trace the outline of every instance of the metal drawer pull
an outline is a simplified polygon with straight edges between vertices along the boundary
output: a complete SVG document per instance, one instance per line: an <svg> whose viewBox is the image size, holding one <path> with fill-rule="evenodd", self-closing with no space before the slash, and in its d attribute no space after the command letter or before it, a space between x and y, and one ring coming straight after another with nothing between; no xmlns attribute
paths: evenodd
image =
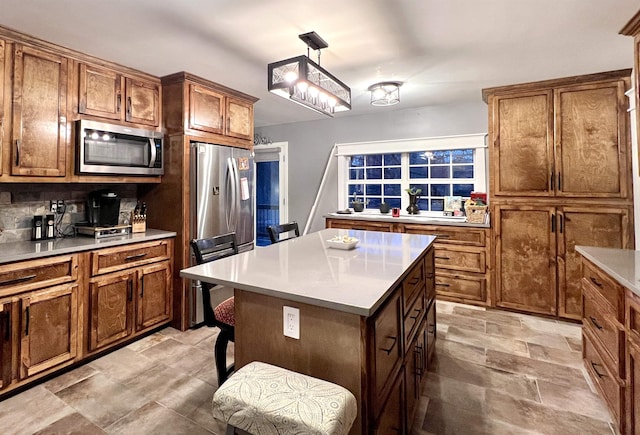
<svg viewBox="0 0 640 435"><path fill-rule="evenodd" d="M429 324L428 327L428 333L431 334L435 334L436 330L436 325L434 324Z"/></svg>
<svg viewBox="0 0 640 435"><path fill-rule="evenodd" d="M125 257L125 261L130 261L132 260L141 258L146 256L148 254L146 253L142 253L138 254Z"/></svg>
<svg viewBox="0 0 640 435"><path fill-rule="evenodd" d="M5 281L0 282L0 286L15 284L33 279L33 278L37 277L37 274L34 274L30 275Z"/></svg>
<svg viewBox="0 0 640 435"><path fill-rule="evenodd" d="M450 287L450 284L438 283L436 283L436 286L449 287Z"/></svg>
<svg viewBox="0 0 640 435"><path fill-rule="evenodd" d="M605 374L601 374L597 369L596 366L601 365L596 363L595 364L592 360L591 363L591 365L594 371L599 378L607 377L606 376Z"/></svg>
<svg viewBox="0 0 640 435"><path fill-rule="evenodd" d="M598 330L602 330L603 328L602 326L597 323L596 319L592 316L589 317L592 323Z"/></svg>
<svg viewBox="0 0 640 435"><path fill-rule="evenodd" d="M420 280L420 277L415 277L411 279L408 283L409 285L413 285L417 284Z"/></svg>
<svg viewBox="0 0 640 435"><path fill-rule="evenodd" d="M31 307L27 306L25 312L25 336L28 336L29 334L29 330L30 312L30 308Z"/></svg>
<svg viewBox="0 0 640 435"><path fill-rule="evenodd" d="M410 316L411 319L417 319L419 317L422 310L420 309L414 309L415 313L416 312L418 313L414 316Z"/></svg>
<svg viewBox="0 0 640 435"><path fill-rule="evenodd" d="M394 348L397 340L397 337L388 336L387 338L391 339L393 341L391 347L390 347L387 349L382 348L381 350L385 351L387 354L388 356Z"/></svg>
<svg viewBox="0 0 640 435"><path fill-rule="evenodd" d="M604 286L601 284L603 283L598 282L596 278L592 277L590 277L591 282L597 286L600 287Z"/></svg>
<svg viewBox="0 0 640 435"><path fill-rule="evenodd" d="M450 259L449 257L435 256L435 259L447 260L451 260Z"/></svg>

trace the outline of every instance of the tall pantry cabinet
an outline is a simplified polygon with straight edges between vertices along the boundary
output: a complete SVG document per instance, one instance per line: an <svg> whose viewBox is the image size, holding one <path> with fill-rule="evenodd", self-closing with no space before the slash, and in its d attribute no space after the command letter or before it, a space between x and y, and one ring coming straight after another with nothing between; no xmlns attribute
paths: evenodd
<svg viewBox="0 0 640 435"><path fill-rule="evenodd" d="M630 85L630 69L584 76L484 89L483 96L489 107L490 198L493 226L492 244L495 254L495 302L498 307L579 320L582 312L580 256L574 251L576 245L622 248L633 248L633 211L631 187L631 160L626 91Z"/></svg>

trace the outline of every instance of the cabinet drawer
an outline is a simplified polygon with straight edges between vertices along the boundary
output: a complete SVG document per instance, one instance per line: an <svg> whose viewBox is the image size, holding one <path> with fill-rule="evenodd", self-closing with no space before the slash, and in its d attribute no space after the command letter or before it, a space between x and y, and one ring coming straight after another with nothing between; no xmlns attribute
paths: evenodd
<svg viewBox="0 0 640 435"><path fill-rule="evenodd" d="M381 397L386 386L395 382L391 377L392 373L400 360L401 355L402 339L400 327L400 292L396 291L394 295L390 298L380 311L376 314L374 322L374 360L375 386L372 392L375 398Z"/></svg>
<svg viewBox="0 0 640 435"><path fill-rule="evenodd" d="M406 346L411 342L425 314L425 297L417 297L410 308L405 308L404 316L404 342Z"/></svg>
<svg viewBox="0 0 640 435"><path fill-rule="evenodd" d="M627 303L626 326L629 332L629 340L635 341L639 347L640 345L640 297L636 296L629 290L627 290Z"/></svg>
<svg viewBox="0 0 640 435"><path fill-rule="evenodd" d="M457 270L472 272L485 273L486 269L485 251L470 251L463 249L457 249L454 247L447 247L447 250L436 246L435 251L435 264L437 268Z"/></svg>
<svg viewBox="0 0 640 435"><path fill-rule="evenodd" d="M119 247L100 250L91 252L91 270L92 276L103 274L136 266L164 260L170 258L171 253L169 250L170 243L167 241L157 241L155 242L143 243Z"/></svg>
<svg viewBox="0 0 640 435"><path fill-rule="evenodd" d="M589 328L597 341L598 339L612 363L612 367L615 367L619 376L624 379L624 347L625 336L623 327L615 319L602 297L589 287L586 287L583 291L583 303L584 311L583 324L585 328Z"/></svg>
<svg viewBox="0 0 640 435"><path fill-rule="evenodd" d="M402 228L405 233L433 235L437 237L436 243L456 245L475 246L481 247L485 246L485 230L476 228L462 228L422 225L415 224L404 224Z"/></svg>
<svg viewBox="0 0 640 435"><path fill-rule="evenodd" d="M601 392L612 413L615 417L616 423L618 427L622 427L621 411L624 409L624 389L621 383L606 364L601 356L599 351L595 344L595 340L591 337L588 329L583 329L583 357L586 369L594 383Z"/></svg>
<svg viewBox="0 0 640 435"><path fill-rule="evenodd" d="M597 267L586 261L583 261L583 284L585 282L602 295L610 305L618 321L623 322L624 316L624 293L622 287L602 272Z"/></svg>
<svg viewBox="0 0 640 435"><path fill-rule="evenodd" d="M21 292L77 280L78 259L77 255L71 255L69 256L59 256L35 260L25 261L0 266L0 296L4 296Z"/></svg>
<svg viewBox="0 0 640 435"><path fill-rule="evenodd" d="M486 279L484 275L458 274L447 273L443 270L439 270L436 274L435 280L436 284L436 292L440 295L458 298L473 301L486 302L487 298L486 287Z"/></svg>
<svg viewBox="0 0 640 435"><path fill-rule="evenodd" d="M421 261L417 264L416 264L403 281L402 289L403 295L403 305L406 309L412 302L419 292L424 293L425 288L424 261Z"/></svg>

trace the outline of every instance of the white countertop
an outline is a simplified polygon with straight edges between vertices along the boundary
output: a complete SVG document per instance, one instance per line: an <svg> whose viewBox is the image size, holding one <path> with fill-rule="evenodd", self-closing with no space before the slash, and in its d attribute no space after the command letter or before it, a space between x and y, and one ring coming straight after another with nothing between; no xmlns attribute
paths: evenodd
<svg viewBox="0 0 640 435"><path fill-rule="evenodd" d="M625 287L633 291L636 295L640 296L640 251L607 248L576 246L576 251L607 273Z"/></svg>
<svg viewBox="0 0 640 435"><path fill-rule="evenodd" d="M107 237L100 239L81 235L74 237L35 241L23 241L6 243L0 244L0 264L33 259L56 255L60 255L96 249L106 248L110 247L173 237L177 236L175 232L149 229L145 232L137 233L133 233L121 236Z"/></svg>
<svg viewBox="0 0 640 435"><path fill-rule="evenodd" d="M388 296L422 252L434 242L435 236L334 229L327 229L265 247L258 247L254 250L182 270L180 276L187 278L225 285L239 289L365 316L371 316ZM327 240L337 235L347 235L358 238L360 242L354 250L341 250L328 247Z"/></svg>
<svg viewBox="0 0 640 435"><path fill-rule="evenodd" d="M380 222L389 222L434 225L467 227L484 228L490 228L490 223L472 223L466 222L466 217L443 216L441 212L426 212L422 211L416 215L412 215L405 213L401 213L399 217L393 217L391 213L383 214L378 211L365 211L361 212L353 212L349 214L335 213L329 213L324 216L325 218L340 219L356 220Z"/></svg>

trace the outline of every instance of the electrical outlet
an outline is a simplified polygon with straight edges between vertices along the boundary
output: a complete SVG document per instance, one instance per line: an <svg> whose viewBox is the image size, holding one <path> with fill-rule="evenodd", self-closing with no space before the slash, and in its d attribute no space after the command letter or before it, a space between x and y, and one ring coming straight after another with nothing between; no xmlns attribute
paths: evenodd
<svg viewBox="0 0 640 435"><path fill-rule="evenodd" d="M283 306L283 332L285 336L290 337L296 339L300 339L300 318L299 309L287 306Z"/></svg>

